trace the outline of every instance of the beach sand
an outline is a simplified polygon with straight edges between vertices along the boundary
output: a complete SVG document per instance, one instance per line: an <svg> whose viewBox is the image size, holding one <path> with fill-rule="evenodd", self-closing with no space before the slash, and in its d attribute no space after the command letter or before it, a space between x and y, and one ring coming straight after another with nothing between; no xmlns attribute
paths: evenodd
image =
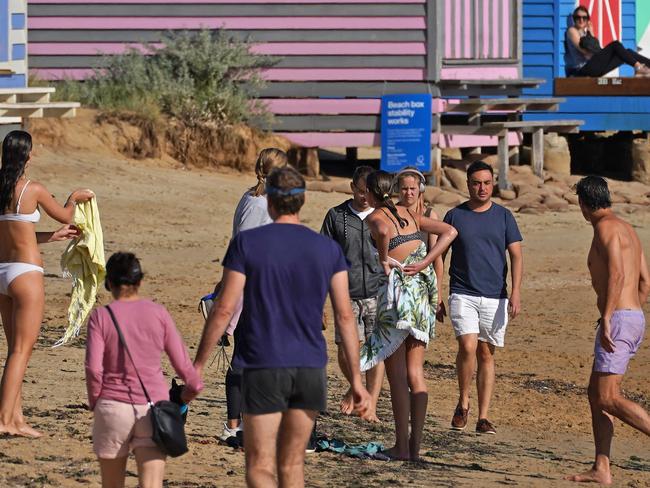
<svg viewBox="0 0 650 488"><path fill-rule="evenodd" d="M585 391L591 365L595 321L598 316L585 262L592 231L574 205L569 212L516 216L524 236L523 313L509 324L505 349L497 352L497 387L490 414L499 435L479 437L472 433L478 407L473 393L469 428L464 434L447 429L458 397L454 367L456 345L449 321L439 326L425 357L430 399L422 450L423 462L418 464L357 460L330 453L309 454L306 463L307 486L571 486L561 476L589 469L593 454L589 409ZM141 258L146 275L141 293L167 306L194 355L203 323L197 307L199 297L211 291L221 274L221 261L230 237L233 210L244 190L255 182L253 175L186 169L171 161L133 161L103 150L91 151L81 143L78 149L55 150L37 145L29 176L45 183L61 202L73 188L88 187L96 191L104 232L107 255L118 250L133 251ZM43 329L24 382L25 416L48 435L40 440L0 439L0 486L99 486L99 471L90 442L92 415L87 409L83 367L84 335L63 348L50 348L63 333L71 284L60 276L59 259L64 246L59 243L42 246L46 273L46 309ZM244 455L218 443L215 437L221 433L225 413L224 372L215 362L207 371L205 392L191 406L187 428L191 453L167 463L167 487L244 486ZM329 378L329 412L319 419L318 431L351 443L376 441L390 447L393 431L387 382L378 407L382 423L374 426L338 413L338 403L346 388L335 361L332 323L325 333L330 353ZM615 484L633 487L650 486L650 439L617 421L612 456ZM649 408L650 342L646 341L631 365L624 384L626 392ZM304 224L318 230L327 209L348 197L342 194L309 192L302 216ZM650 211L640 211L628 216L650 253ZM134 460L129 461L127 486L137 486ZM56 225L45 217L37 228L50 230ZM0 340L0 360L6 358L6 343ZM101 292L100 303L108 303L108 293ZM443 215L447 208L435 207Z"/></svg>

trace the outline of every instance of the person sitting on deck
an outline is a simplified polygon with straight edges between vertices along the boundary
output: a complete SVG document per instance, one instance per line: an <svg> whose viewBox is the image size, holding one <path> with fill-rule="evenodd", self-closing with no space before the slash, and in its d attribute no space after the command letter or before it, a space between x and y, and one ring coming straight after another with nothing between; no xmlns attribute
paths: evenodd
<svg viewBox="0 0 650 488"><path fill-rule="evenodd" d="M572 14L574 25L567 28L565 42L566 46L565 57L566 72L567 76L588 77L601 77L624 64L635 67L636 76L650 77L650 60L630 49L626 49L619 41L613 41L603 48L599 46L592 33L593 31L588 10L583 6L578 6ZM585 41L591 38L591 42Z"/></svg>

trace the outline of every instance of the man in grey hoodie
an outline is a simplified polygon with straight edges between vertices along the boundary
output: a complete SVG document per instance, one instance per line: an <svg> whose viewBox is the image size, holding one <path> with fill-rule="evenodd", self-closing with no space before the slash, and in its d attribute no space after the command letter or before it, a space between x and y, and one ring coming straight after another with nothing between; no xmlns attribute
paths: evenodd
<svg viewBox="0 0 650 488"><path fill-rule="evenodd" d="M329 210L322 225L321 234L330 237L340 245L351 266L349 273L349 291L361 345L374 329L376 319L376 311L378 290L385 277L375 249L372 243L368 225L364 222L365 218L373 212L374 208L370 207L366 198L366 177L375 170L368 166L359 166L354 172L351 184L352 198ZM375 422L379 421L376 414L376 406L383 382L384 365L381 363L366 373L366 386L372 398L371 411L367 419ZM340 368L346 378L350 378L350 369L343 353L339 331L335 329L335 339L338 349L338 360ZM353 401L349 390L341 404L341 412L348 414L352 413Z"/></svg>

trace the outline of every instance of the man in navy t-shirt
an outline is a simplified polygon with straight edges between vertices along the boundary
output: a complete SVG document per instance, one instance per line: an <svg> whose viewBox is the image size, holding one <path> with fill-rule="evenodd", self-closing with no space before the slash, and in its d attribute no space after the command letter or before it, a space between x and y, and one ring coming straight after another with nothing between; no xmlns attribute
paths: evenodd
<svg viewBox="0 0 650 488"><path fill-rule="evenodd" d="M276 472L280 486L304 485L304 459L305 449L318 412L326 409L326 345L322 330L322 316L325 299L329 291L342 342L351 372L351 387L355 409L363 418L367 415L370 398L362 383L359 368L358 338L348 292L348 264L338 244L300 224L299 211L304 203L305 182L298 172L289 167L273 170L267 179L268 212L274 223L239 233L232 239L223 262L224 272L221 296L212 309L205 325L195 362L196 369L201 373L215 345L223 334L234 312L238 298L243 292L244 300L243 310L238 324L233 366L243 369L242 401L247 484L255 486L274 485Z"/></svg>
<svg viewBox="0 0 650 488"><path fill-rule="evenodd" d="M493 168L480 160L467 167L467 182L470 200L450 210L444 217L444 221L458 229L458 236L451 247L449 312L452 324L459 346L456 363L460 394L458 403L452 419L452 430L464 430L467 425L469 410L469 392L474 371L478 362L477 382L479 411L476 432L484 434L495 434L496 430L488 418L488 411L495 384L494 347L503 347L509 312L513 319L520 311L520 292L523 270L521 244L522 238L512 212L491 201L493 189ZM508 300L506 250L509 255L512 268L512 291Z"/></svg>

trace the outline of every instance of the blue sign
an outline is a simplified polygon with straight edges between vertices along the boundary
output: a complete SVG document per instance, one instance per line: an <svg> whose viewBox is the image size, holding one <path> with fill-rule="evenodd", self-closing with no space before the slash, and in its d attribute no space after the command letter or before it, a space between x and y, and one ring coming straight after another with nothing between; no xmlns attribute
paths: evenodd
<svg viewBox="0 0 650 488"><path fill-rule="evenodd" d="M411 95L383 95L381 103L381 169L390 172L396 172L407 166L415 166L422 172L431 172L431 166L432 96L425 94L413 94Z"/></svg>

